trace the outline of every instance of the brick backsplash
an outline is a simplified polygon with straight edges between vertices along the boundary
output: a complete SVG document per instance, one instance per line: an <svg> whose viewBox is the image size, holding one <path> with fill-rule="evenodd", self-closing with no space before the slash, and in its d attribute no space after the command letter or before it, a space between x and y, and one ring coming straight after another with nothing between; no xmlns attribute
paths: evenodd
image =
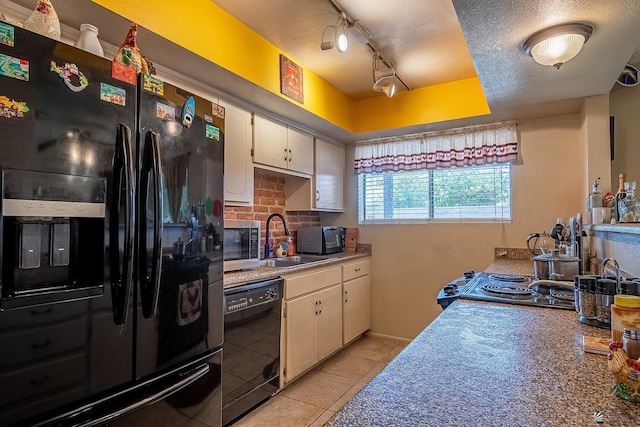
<svg viewBox="0 0 640 427"><path fill-rule="evenodd" d="M285 212L285 186L286 178L281 175L274 175L262 170L254 169L254 205L249 207L241 206L225 206L225 219L236 219L257 220L261 221L261 248L263 248L266 240L266 221L271 213L280 213L285 217L292 236L294 247L296 246L297 228L307 226L320 226L320 212L310 211L293 211ZM273 218L270 224L270 246L287 240L282 223L279 218Z"/></svg>

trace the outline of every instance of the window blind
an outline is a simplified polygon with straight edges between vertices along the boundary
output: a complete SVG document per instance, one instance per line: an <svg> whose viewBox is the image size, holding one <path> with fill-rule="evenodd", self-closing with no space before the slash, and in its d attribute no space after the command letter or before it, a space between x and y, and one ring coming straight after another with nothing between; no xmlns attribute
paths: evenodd
<svg viewBox="0 0 640 427"><path fill-rule="evenodd" d="M414 171L394 171L358 174L359 214L359 224L376 223L422 222L430 220L469 220L500 221L511 220L511 163L500 164Z"/></svg>

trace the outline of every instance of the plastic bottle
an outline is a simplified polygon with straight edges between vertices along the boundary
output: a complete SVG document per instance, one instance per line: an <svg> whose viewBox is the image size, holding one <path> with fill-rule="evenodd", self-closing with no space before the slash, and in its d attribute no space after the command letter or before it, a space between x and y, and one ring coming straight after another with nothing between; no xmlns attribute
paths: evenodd
<svg viewBox="0 0 640 427"><path fill-rule="evenodd" d="M288 236L287 240L288 246L287 256L293 256L294 254L294 250L291 236Z"/></svg>
<svg viewBox="0 0 640 427"><path fill-rule="evenodd" d="M592 191L589 195L587 202L587 221L592 223L592 216L593 208L603 207L603 201L602 194L598 190L600 178L594 180L592 187Z"/></svg>
<svg viewBox="0 0 640 427"><path fill-rule="evenodd" d="M612 341L621 342L624 329L629 329L640 330L640 296L617 294L614 298L614 303L611 307L611 327Z"/></svg>

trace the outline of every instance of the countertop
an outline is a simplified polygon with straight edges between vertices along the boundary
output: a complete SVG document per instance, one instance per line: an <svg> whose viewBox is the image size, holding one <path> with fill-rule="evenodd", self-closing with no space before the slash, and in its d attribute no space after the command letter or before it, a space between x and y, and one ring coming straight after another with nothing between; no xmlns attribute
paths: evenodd
<svg viewBox="0 0 640 427"><path fill-rule="evenodd" d="M629 403L612 395L613 377L608 373L606 356L582 352L582 335L605 337L609 335L608 331L580 323L574 311L457 300L445 310L380 373L339 411L326 426L506 426L579 426L594 425L593 414L602 411L606 426L640 426L640 406ZM532 260L498 259L484 271L514 274L532 274Z"/></svg>
<svg viewBox="0 0 640 427"><path fill-rule="evenodd" d="M358 244L355 252L343 252L334 254L326 255L327 259L315 262L286 267L270 267L264 266L246 270L224 273L224 287L226 288L276 277L319 267L325 267L334 264L369 256L371 255L371 244Z"/></svg>

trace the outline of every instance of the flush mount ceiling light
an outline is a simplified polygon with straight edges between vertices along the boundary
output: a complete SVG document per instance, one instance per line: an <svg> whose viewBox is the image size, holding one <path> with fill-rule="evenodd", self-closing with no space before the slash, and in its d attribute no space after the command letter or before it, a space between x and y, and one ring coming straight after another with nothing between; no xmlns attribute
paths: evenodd
<svg viewBox="0 0 640 427"><path fill-rule="evenodd" d="M593 27L589 24L583 23L568 23L550 27L537 32L530 36L523 44L523 48L525 52L533 57L535 61L542 65L552 66L558 69L566 62L575 57L581 50L583 45L586 43L593 31Z"/></svg>
<svg viewBox="0 0 640 427"><path fill-rule="evenodd" d="M336 22L335 26L328 26L324 29L322 37L321 50L329 50L335 47L338 52L343 53L348 49L349 42L348 37L348 23L347 18L345 13L341 13ZM332 28L334 33L334 40L324 41L324 37L326 32L328 28Z"/></svg>
<svg viewBox="0 0 640 427"><path fill-rule="evenodd" d="M390 99L395 93L395 76L396 74L395 65L393 61L381 58L379 52L374 52L373 59L372 70L374 83L373 88L374 91L385 93Z"/></svg>

